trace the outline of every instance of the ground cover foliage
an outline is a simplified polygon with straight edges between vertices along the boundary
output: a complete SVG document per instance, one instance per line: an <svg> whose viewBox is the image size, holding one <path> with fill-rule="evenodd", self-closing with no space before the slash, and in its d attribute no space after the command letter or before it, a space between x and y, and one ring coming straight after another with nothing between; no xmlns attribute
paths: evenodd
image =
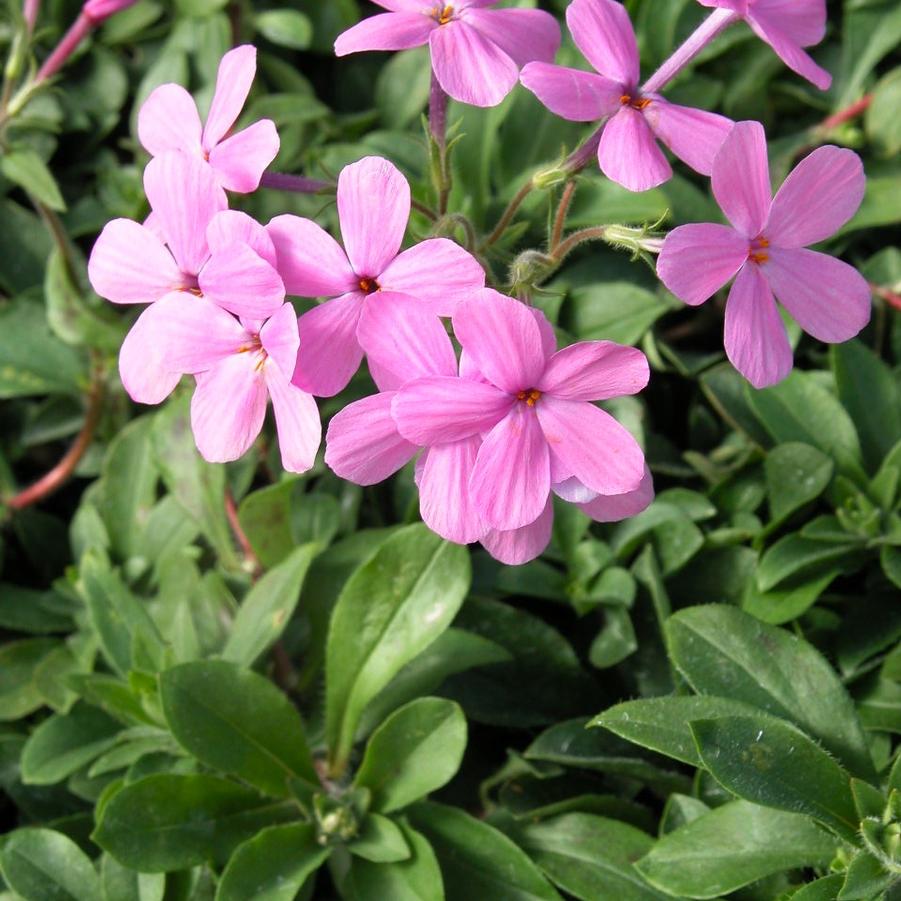
<svg viewBox="0 0 901 901"><path fill-rule="evenodd" d="M573 505L558 505L550 548L536 561L508 568L479 548L446 543L420 523L412 464L384 483L365 489L341 480L321 462L303 476L283 473L271 422L248 456L224 466L203 461L191 436L188 381L158 409L133 405L120 385L115 359L135 313L101 301L87 285L86 257L107 220L146 216L135 110L158 84L178 81L208 104L222 54L242 42L258 46L258 79L244 118L272 118L282 139L274 170L333 182L342 167L370 154L389 158L406 176L421 207L435 207L434 170L421 117L430 93L427 51L333 57L333 39L372 9L350 0L259 5L221 0L143 0L105 21L55 80L0 124L0 783L2 900L141 901L343 898L376 901L729 898L751 901L901 898L901 465L901 67L901 8L892 0L830 2L828 35L815 56L835 77L825 94L795 76L743 25L726 32L668 92L671 100L766 125L775 184L811 149L829 142L861 153L869 181L862 207L824 249L857 266L873 287L873 320L856 340L828 348L791 327L796 370L776 386L756 391L722 357L722 302L689 310L662 287L647 260L599 243L583 244L538 286L519 252L552 241L562 184L532 191L503 235L482 250L490 285L527 295L568 340L612 340L642 348L652 364L650 388L610 407L644 447L658 493L645 512L617 524L596 524ZM414 212L410 233L480 244L524 182L574 148L589 128L558 120L520 86L497 108L450 105L452 180L446 219ZM663 186L635 195L589 168L577 181L567 226L672 226L721 220L706 180L683 167ZM663 60L708 12L692 0L629 0L646 73ZM9 0L0 34L10 60L42 59L79 12L79 4L52 0L41 7L33 48L16 49L23 12ZM262 221L290 211L335 226L334 196L263 189L235 204ZM323 420L374 389L364 368L339 397L319 401ZM541 4L562 19L566 2ZM576 63L568 41L557 59Z"/></svg>

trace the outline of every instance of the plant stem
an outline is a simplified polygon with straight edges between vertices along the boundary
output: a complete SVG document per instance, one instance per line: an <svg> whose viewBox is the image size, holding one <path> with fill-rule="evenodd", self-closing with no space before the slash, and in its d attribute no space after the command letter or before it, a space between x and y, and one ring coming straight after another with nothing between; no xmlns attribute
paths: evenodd
<svg viewBox="0 0 901 901"><path fill-rule="evenodd" d="M40 8L40 0L24 0L23 12L23 16L25 20L29 35L33 32L38 16Z"/></svg>
<svg viewBox="0 0 901 901"><path fill-rule="evenodd" d="M534 188L531 178L519 190L508 205L494 229L478 248L480 253L495 244L503 235L519 208Z"/></svg>
<svg viewBox="0 0 901 901"><path fill-rule="evenodd" d="M224 499L224 505L227 518L234 537L244 556L244 566L251 574L254 581L261 575L263 568L255 552L240 523L236 504L231 490L226 488Z"/></svg>
<svg viewBox="0 0 901 901"><path fill-rule="evenodd" d="M442 216L447 212L450 193L452 187L447 149L447 117L448 97L439 82L433 69L432 74L429 101L429 129L434 146L436 157L433 161L433 172L438 198L438 214Z"/></svg>
<svg viewBox="0 0 901 901"><path fill-rule="evenodd" d="M566 256L580 245L587 242L595 240L602 240L606 237L607 229L606 225L596 227L586 228L573 233L559 244L554 250L552 254L554 259L558 264L564 260Z"/></svg>
<svg viewBox="0 0 901 901"><path fill-rule="evenodd" d="M282 173L264 172L260 182L260 187L289 191L294 193L311 194L323 193L328 190L334 190L335 186L332 182L297 175Z"/></svg>
<svg viewBox="0 0 901 901"><path fill-rule="evenodd" d="M658 69L640 88L642 95L659 91L675 78L688 64L722 32L740 18L737 13L726 9L715 9L693 33Z"/></svg>
<svg viewBox="0 0 901 901"><path fill-rule="evenodd" d="M565 186L557 209L549 247L550 253L553 254L562 241L567 217L576 188L576 181L569 181Z"/></svg>
<svg viewBox="0 0 901 901"><path fill-rule="evenodd" d="M870 287L873 294L878 297L897 310L901 310L901 295L891 289L874 283L870 283Z"/></svg>
<svg viewBox="0 0 901 901"><path fill-rule="evenodd" d="M863 113L872 105L873 99L873 93L866 95L859 100L852 104L824 119L815 130L819 133L823 133L828 132L842 124L855 118Z"/></svg>
<svg viewBox="0 0 901 901"><path fill-rule="evenodd" d="M103 381L99 370L95 370L88 396L88 405L83 426L72 446L56 465L39 480L17 494L6 503L12 510L22 510L40 502L61 488L72 476L74 471L91 444L102 411L103 399Z"/></svg>
<svg viewBox="0 0 901 901"><path fill-rule="evenodd" d="M35 78L35 83L41 83L56 74L68 60L81 42L91 31L96 23L82 12L50 55L41 66Z"/></svg>

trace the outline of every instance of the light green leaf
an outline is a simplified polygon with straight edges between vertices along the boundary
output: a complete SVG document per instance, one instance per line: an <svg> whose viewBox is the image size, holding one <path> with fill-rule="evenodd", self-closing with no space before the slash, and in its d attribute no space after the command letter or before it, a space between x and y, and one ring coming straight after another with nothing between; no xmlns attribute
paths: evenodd
<svg viewBox="0 0 901 901"><path fill-rule="evenodd" d="M61 833L48 829L29 828L18 830L6 836L0 857L3 876L11 889L25 901L101 901L100 881L91 861L73 841Z"/></svg>
<svg viewBox="0 0 901 901"><path fill-rule="evenodd" d="M778 445L768 454L764 463L771 522L771 528L784 522L790 515L818 497L827 487L832 477L834 467L831 459L817 449L809 445L793 442Z"/></svg>
<svg viewBox="0 0 901 901"><path fill-rule="evenodd" d="M103 901L163 901L166 890L166 878L164 874L140 874L123 866L110 856L103 854L101 870L102 893Z"/></svg>
<svg viewBox="0 0 901 901"><path fill-rule="evenodd" d="M22 188L36 200L53 210L60 212L65 211L66 205L53 174L39 155L30 149L19 148L5 152L0 161L0 169L9 180Z"/></svg>
<svg viewBox="0 0 901 901"><path fill-rule="evenodd" d="M398 825L390 818L369 812L357 837L346 846L352 854L375 863L392 863L408 859L411 855L410 849Z"/></svg>
<svg viewBox="0 0 901 901"><path fill-rule="evenodd" d="M292 9L278 9L258 13L253 20L258 32L274 44L296 50L303 50L308 48L312 40L313 30L311 22L304 14Z"/></svg>

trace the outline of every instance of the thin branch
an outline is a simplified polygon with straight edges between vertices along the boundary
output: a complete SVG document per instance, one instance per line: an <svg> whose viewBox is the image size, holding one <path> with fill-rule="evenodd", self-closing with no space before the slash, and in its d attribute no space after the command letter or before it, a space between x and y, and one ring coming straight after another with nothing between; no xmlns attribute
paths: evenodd
<svg viewBox="0 0 901 901"><path fill-rule="evenodd" d="M557 209L550 244L550 252L553 254L562 241L567 217L577 185L575 181L569 181L565 186Z"/></svg>
<svg viewBox="0 0 901 901"><path fill-rule="evenodd" d="M235 539L243 554L245 567L250 571L252 577L255 581L263 573L263 568L255 552L240 523L236 504L230 489L226 489L224 501L226 515Z"/></svg>
<svg viewBox="0 0 901 901"><path fill-rule="evenodd" d="M836 112L825 119L814 129L819 133L825 133L855 118L865 112L872 104L874 95L872 93L864 96L859 100L843 109Z"/></svg>
<svg viewBox="0 0 901 901"><path fill-rule="evenodd" d="M894 291L886 287L874 283L870 283L870 287L873 294L883 300L895 309L901 310L901 295Z"/></svg>
<svg viewBox="0 0 901 901"><path fill-rule="evenodd" d="M533 183L530 178L519 190L510 202L491 234L482 242L478 249L481 252L492 246L501 238L513 219L517 211L533 189Z"/></svg>

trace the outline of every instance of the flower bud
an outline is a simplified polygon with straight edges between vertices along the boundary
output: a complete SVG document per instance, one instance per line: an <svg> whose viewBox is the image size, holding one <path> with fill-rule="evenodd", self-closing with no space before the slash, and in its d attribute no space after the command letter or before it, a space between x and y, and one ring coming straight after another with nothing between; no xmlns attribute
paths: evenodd
<svg viewBox="0 0 901 901"><path fill-rule="evenodd" d="M113 15L133 5L138 0L87 0L83 8L83 14L96 25Z"/></svg>

